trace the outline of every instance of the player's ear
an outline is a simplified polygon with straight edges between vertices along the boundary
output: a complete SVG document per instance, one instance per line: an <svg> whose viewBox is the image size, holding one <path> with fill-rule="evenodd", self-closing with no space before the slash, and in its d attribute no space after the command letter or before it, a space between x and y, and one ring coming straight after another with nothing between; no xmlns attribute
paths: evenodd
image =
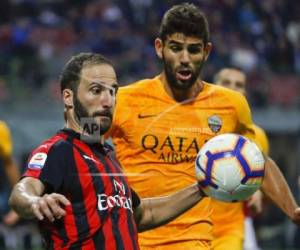
<svg viewBox="0 0 300 250"><path fill-rule="evenodd" d="M163 42L160 38L156 38L155 41L155 48L157 56L161 59L162 59L163 55L162 57L163 43Z"/></svg>
<svg viewBox="0 0 300 250"><path fill-rule="evenodd" d="M206 44L204 49L205 55L205 59L206 61L208 57L210 53L210 52L212 49L212 43L211 42L207 42L207 44Z"/></svg>
<svg viewBox="0 0 300 250"><path fill-rule="evenodd" d="M72 90L70 89L64 89L62 95L63 95L63 99L65 107L68 108L72 108L73 106L73 94L74 94Z"/></svg>

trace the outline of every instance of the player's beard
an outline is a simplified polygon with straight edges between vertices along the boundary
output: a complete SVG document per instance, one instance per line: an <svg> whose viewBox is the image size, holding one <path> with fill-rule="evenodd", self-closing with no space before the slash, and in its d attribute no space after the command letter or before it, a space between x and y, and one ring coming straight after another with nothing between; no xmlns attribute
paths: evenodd
<svg viewBox="0 0 300 250"><path fill-rule="evenodd" d="M191 71L191 75L190 79L185 81L177 80L176 75L176 70L178 69L173 68L172 63L167 61L163 54L164 69L167 80L170 87L175 89L182 90L186 90L191 88L197 81L199 77L204 64L205 60L193 65L195 65L194 69L188 66L189 70ZM179 67L183 68L187 68L187 67L181 66Z"/></svg>
<svg viewBox="0 0 300 250"><path fill-rule="evenodd" d="M74 96L73 104L74 106L75 119L79 126L80 126L81 123L80 122L82 118L92 118L93 120L92 122L100 126L100 134L102 135L108 131L111 125L112 121L112 114L110 110L106 110L101 112L97 111L93 113L90 115L88 111L76 96ZM106 116L105 118L101 118L101 121L97 121L95 118L99 116Z"/></svg>

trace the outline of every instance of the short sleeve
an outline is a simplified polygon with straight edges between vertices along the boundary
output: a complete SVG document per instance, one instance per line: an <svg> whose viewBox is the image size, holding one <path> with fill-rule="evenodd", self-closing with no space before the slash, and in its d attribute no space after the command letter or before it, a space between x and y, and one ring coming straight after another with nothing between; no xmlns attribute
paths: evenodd
<svg viewBox="0 0 300 250"><path fill-rule="evenodd" d="M47 187L47 191L52 192L57 192L62 185L68 165L67 160L72 154L72 147L63 141L59 141L47 150L47 145L41 145L38 149L33 152L29 158L26 170L23 177L32 177L40 179Z"/></svg>
<svg viewBox="0 0 300 250"><path fill-rule="evenodd" d="M258 126L256 125L254 126L255 130L255 142L263 152L265 155L269 155L269 143L268 138L264 130Z"/></svg>
<svg viewBox="0 0 300 250"><path fill-rule="evenodd" d="M12 153L12 143L10 131L8 127L5 122L0 121L0 155L3 157L11 157Z"/></svg>
<svg viewBox="0 0 300 250"><path fill-rule="evenodd" d="M235 107L237 111L238 121L238 127L236 132L252 140L256 139L255 138L255 133L254 124L252 120L252 116L250 108L248 103L245 97L241 94L236 92L236 94L233 99L235 103Z"/></svg>

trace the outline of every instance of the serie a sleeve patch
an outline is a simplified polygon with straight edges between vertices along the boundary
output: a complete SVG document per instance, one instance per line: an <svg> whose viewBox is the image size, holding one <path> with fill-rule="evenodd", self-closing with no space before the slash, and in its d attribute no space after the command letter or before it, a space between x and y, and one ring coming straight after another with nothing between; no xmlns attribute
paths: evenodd
<svg viewBox="0 0 300 250"><path fill-rule="evenodd" d="M44 166L47 158L47 154L46 153L42 153L41 152L34 154L31 158L28 164L28 168L38 170L42 169Z"/></svg>

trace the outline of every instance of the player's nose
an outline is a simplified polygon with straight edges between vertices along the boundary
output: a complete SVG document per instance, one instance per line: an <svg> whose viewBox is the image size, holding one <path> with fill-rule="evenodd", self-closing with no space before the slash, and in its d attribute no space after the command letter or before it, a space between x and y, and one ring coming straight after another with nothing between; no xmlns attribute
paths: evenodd
<svg viewBox="0 0 300 250"><path fill-rule="evenodd" d="M185 64L186 65L190 63L190 57L189 52L185 49L183 49L181 53L180 60L181 64Z"/></svg>
<svg viewBox="0 0 300 250"><path fill-rule="evenodd" d="M101 106L106 108L110 108L113 107L115 100L115 95L112 95L109 89L107 89L101 93L100 98Z"/></svg>

